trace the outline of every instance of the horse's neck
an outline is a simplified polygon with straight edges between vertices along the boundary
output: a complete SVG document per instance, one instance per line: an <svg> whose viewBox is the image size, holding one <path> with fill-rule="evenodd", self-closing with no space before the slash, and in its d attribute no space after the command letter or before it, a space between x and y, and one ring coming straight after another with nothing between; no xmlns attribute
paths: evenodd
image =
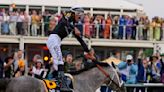
<svg viewBox="0 0 164 92"><path fill-rule="evenodd" d="M105 78L105 77L102 73L98 68L95 68L91 69L82 73L81 73L78 75L74 76L75 82L75 86L74 84L75 89L81 90L76 92L83 92L85 90L87 92L92 92L96 90L103 82Z"/></svg>

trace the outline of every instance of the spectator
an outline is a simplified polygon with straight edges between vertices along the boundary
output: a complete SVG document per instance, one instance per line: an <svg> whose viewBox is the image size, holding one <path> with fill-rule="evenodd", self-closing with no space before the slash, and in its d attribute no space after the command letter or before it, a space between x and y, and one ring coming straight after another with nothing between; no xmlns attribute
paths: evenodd
<svg viewBox="0 0 164 92"><path fill-rule="evenodd" d="M14 69L15 72L18 68L19 61L20 62L24 62L25 66L25 76L28 72L27 61L23 59L23 51L22 50L18 50L17 53L16 58L15 56Z"/></svg>
<svg viewBox="0 0 164 92"><path fill-rule="evenodd" d="M106 24L104 16L101 16L101 32L100 32L103 39L104 37L105 24Z"/></svg>
<svg viewBox="0 0 164 92"><path fill-rule="evenodd" d="M13 65L14 59L13 60L14 55L13 53L13 55L6 58L5 61L4 68L5 78L11 78L14 74L14 63Z"/></svg>
<svg viewBox="0 0 164 92"><path fill-rule="evenodd" d="M17 17L16 12L11 12L10 18L9 21L10 25L9 23L10 35L16 35L16 24L18 15Z"/></svg>
<svg viewBox="0 0 164 92"><path fill-rule="evenodd" d="M25 36L29 35L28 30L29 24L30 20L29 22L30 17L29 19L30 16L25 12L24 13L24 18L23 25L24 35L27 35Z"/></svg>
<svg viewBox="0 0 164 92"><path fill-rule="evenodd" d="M97 34L99 31L99 21L98 16L96 16L94 22L95 27L94 25L95 29L96 33L95 31L96 34L95 33L96 36L96 37L100 35L98 34Z"/></svg>
<svg viewBox="0 0 164 92"><path fill-rule="evenodd" d="M156 21L155 32L154 36L155 34L155 40L159 41L160 39L161 27L160 20L157 16Z"/></svg>
<svg viewBox="0 0 164 92"><path fill-rule="evenodd" d="M45 78L43 66L43 61L40 59L38 59L35 66L33 67L32 72L32 76L39 79Z"/></svg>
<svg viewBox="0 0 164 92"><path fill-rule="evenodd" d="M34 64L38 61L37 60L43 59L42 58L39 54L35 54L33 58L33 62Z"/></svg>
<svg viewBox="0 0 164 92"><path fill-rule="evenodd" d="M95 38L96 37L96 33L94 21L94 17L91 17L90 20L90 29L92 38Z"/></svg>
<svg viewBox="0 0 164 92"><path fill-rule="evenodd" d="M155 83L159 83L160 81L160 76L161 64L160 64L157 56L153 56L152 59L151 65L152 75L152 82Z"/></svg>
<svg viewBox="0 0 164 92"><path fill-rule="evenodd" d="M2 27L3 18L3 14L1 9L0 12L0 35L1 33L2 28L1 25Z"/></svg>
<svg viewBox="0 0 164 92"><path fill-rule="evenodd" d="M127 16L126 23L126 39L130 40L132 35L132 27L133 23L131 17L129 16Z"/></svg>
<svg viewBox="0 0 164 92"><path fill-rule="evenodd" d="M2 30L2 34L6 34L5 35L9 34L9 14L8 13L4 13L3 17L3 21L2 25L3 29Z"/></svg>
<svg viewBox="0 0 164 92"><path fill-rule="evenodd" d="M18 63L18 67L14 75L16 77L24 76L25 74L25 63L23 61L19 61Z"/></svg>
<svg viewBox="0 0 164 92"><path fill-rule="evenodd" d="M103 26L104 20L103 16L99 15L98 18L99 31L99 37L102 38L103 36L103 30L104 32Z"/></svg>
<svg viewBox="0 0 164 92"><path fill-rule="evenodd" d="M161 64L160 64L157 56L155 55L153 55L150 59L150 65L149 63L150 67L152 73L150 82L153 83L161 83L161 75L160 77ZM156 89L155 87L152 87L148 89L148 92L163 92L163 90L161 90L161 88Z"/></svg>
<svg viewBox="0 0 164 92"><path fill-rule="evenodd" d="M139 40L143 40L143 34L144 22L144 18L142 17L141 16L139 20L138 33L138 38Z"/></svg>
<svg viewBox="0 0 164 92"><path fill-rule="evenodd" d="M72 68L73 69L74 68L73 65L73 57L71 53L69 53L67 54L65 59L66 59L64 63L65 69L64 68L65 72L70 72Z"/></svg>
<svg viewBox="0 0 164 92"><path fill-rule="evenodd" d="M34 10L33 9L31 17L32 23L31 32L32 30L32 36L37 36L37 31L39 19L39 16L38 16L36 11Z"/></svg>
<svg viewBox="0 0 164 92"><path fill-rule="evenodd" d="M84 20L84 33L85 37L90 38L91 37L90 26L90 19L88 15L85 15Z"/></svg>
<svg viewBox="0 0 164 92"><path fill-rule="evenodd" d="M113 22L112 31L112 37L113 39L117 39L118 38L119 28L118 30L119 17L117 16L115 16L112 22Z"/></svg>
<svg viewBox="0 0 164 92"><path fill-rule="evenodd" d="M149 29L148 31L150 21L149 20L147 16L144 17L144 21L143 24L144 22L143 35L143 40L147 40L148 37L148 33Z"/></svg>
<svg viewBox="0 0 164 92"><path fill-rule="evenodd" d="M108 15L105 26L104 35L105 40L106 39L110 37L110 30L111 32L110 28L112 24L112 21L110 16Z"/></svg>
<svg viewBox="0 0 164 92"><path fill-rule="evenodd" d="M143 61L140 59L138 59L138 69L137 82L140 83L145 83L149 82L151 74L151 71L148 66L148 62L145 58ZM136 92L140 92L138 91L141 90L141 92L145 92L145 88L138 88L137 87Z"/></svg>
<svg viewBox="0 0 164 92"><path fill-rule="evenodd" d="M77 23L76 27L78 28L81 33L81 36L83 36L83 23L81 22L83 22L81 18L80 18Z"/></svg>
<svg viewBox="0 0 164 92"><path fill-rule="evenodd" d="M51 17L48 11L45 11L44 15L43 16L44 28L45 37L46 36L48 36L49 26L50 17Z"/></svg>
<svg viewBox="0 0 164 92"><path fill-rule="evenodd" d="M25 19L23 13L24 12L19 12L19 14L17 18L17 22L16 26L18 35L23 35L24 34L23 31L24 33L23 28L23 23Z"/></svg>
<svg viewBox="0 0 164 92"><path fill-rule="evenodd" d="M43 58L38 54L34 55L34 56L32 60L33 61L29 68L28 73L28 75L32 76L33 65L34 67L35 65L37 61L37 60L41 60Z"/></svg>
<svg viewBox="0 0 164 92"><path fill-rule="evenodd" d="M136 35L138 23L138 21L136 17L137 16L133 16L132 21L133 22L132 29L132 39L136 39Z"/></svg>
<svg viewBox="0 0 164 92"><path fill-rule="evenodd" d="M42 35L42 26L43 20L42 13L43 12L39 11L38 17L37 30L37 35Z"/></svg>
<svg viewBox="0 0 164 92"><path fill-rule="evenodd" d="M138 81L136 81L137 72L138 68L136 64L135 66L132 55L127 55L126 58L126 62L122 61L119 65L118 63L118 67L120 71L122 78L123 81L125 81L125 83L130 84L134 84ZM130 88L130 86L127 90L127 92L133 92L133 89L135 88Z"/></svg>
<svg viewBox="0 0 164 92"><path fill-rule="evenodd" d="M154 32L155 28L155 24L156 26L155 19L152 19L152 22L150 23L149 30L149 40L154 40L154 34L155 30Z"/></svg>
<svg viewBox="0 0 164 92"><path fill-rule="evenodd" d="M119 28L118 39L123 39L124 25L125 27L126 23L125 16L122 15L119 20Z"/></svg>

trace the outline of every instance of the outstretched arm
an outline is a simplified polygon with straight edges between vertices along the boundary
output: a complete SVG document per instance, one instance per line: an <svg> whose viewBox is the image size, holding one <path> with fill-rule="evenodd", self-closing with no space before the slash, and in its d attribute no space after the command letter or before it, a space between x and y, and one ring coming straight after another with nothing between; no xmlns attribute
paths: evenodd
<svg viewBox="0 0 164 92"><path fill-rule="evenodd" d="M73 34L78 41L79 41L85 52L89 53L90 52L86 44L82 38L80 37L80 33L78 29L77 30L76 26L73 32Z"/></svg>
<svg viewBox="0 0 164 92"><path fill-rule="evenodd" d="M85 52L84 54L87 59L95 60L96 59L94 55L88 48L86 44L82 38L81 38L80 34L81 34L79 30L75 27L73 33L76 39L79 41Z"/></svg>

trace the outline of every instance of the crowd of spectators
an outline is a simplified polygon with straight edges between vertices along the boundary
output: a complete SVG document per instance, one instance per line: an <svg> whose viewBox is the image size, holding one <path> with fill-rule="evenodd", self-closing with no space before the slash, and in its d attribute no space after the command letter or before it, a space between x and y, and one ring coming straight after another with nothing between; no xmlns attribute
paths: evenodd
<svg viewBox="0 0 164 92"><path fill-rule="evenodd" d="M97 37L107 39L123 39L134 40L136 39L141 40L155 40L159 41L164 39L164 19L158 17L154 17L151 21L147 16L139 17L125 15L120 17L116 15L113 19L109 14L106 20L101 14L94 17L87 13L81 20L80 18L78 24L77 22L77 27L85 37L90 38L95 38ZM42 30L44 27L44 36L48 36L48 31L51 27L48 22L52 19L54 19L56 23L61 19L61 15L55 14L50 14L47 10L44 14L38 13L34 10L29 14L21 11L19 12L16 11L7 13L4 9L1 9L0 14L0 29L1 35L13 35L36 36L42 36ZM125 60L121 60L120 64L117 66L121 75L123 81L128 84L143 83L164 83L164 54L157 54L153 55L147 59L142 57L142 51L139 51L138 59L136 61L131 54L127 55ZM10 78L13 77L19 77L24 75L28 75L34 77L42 79L43 78L51 78L52 76L48 74L51 72L52 59L51 62L45 62L42 56L38 55L35 55L32 61L26 61L23 56L23 52L24 51L20 50L15 52L11 55L3 60L0 59L0 77ZM63 57L65 64L65 71L68 72L74 70L79 70L83 67L88 66L84 64L87 64L92 61L87 60L82 57L77 58L79 59L74 60L71 53L66 53ZM160 89L156 91L152 88L147 92L162 92ZM136 91L139 92L139 91L144 92L144 88L137 88ZM134 88L130 88L127 92L133 92Z"/></svg>
<svg viewBox="0 0 164 92"><path fill-rule="evenodd" d="M90 13L86 13L83 18L79 19L77 26L83 35L88 38L95 38L114 39L126 39L130 40L134 39L143 40L155 40L160 41L158 40L163 40L164 36L164 19L159 17L155 17L150 20L147 16L141 16L141 17L126 15L110 17L110 13L105 20L105 17L101 15L91 16L91 14ZM49 11L45 11L44 15L40 12L35 10L30 11L29 15L26 12L22 11L17 11L9 12L4 10L6 9L0 9L0 33L3 35L16 35L35 36L48 36L49 25L50 17L53 16L55 17L56 21L60 20L61 15L54 13L50 13Z"/></svg>
<svg viewBox="0 0 164 92"><path fill-rule="evenodd" d="M121 61L117 66L119 70L119 72L123 81L127 84L146 83L164 83L164 54L155 54L149 57L145 58L145 55L143 58L143 54L142 51L139 51L138 57L136 60L134 59L132 54L127 54L127 57L126 55L125 60L121 60ZM0 77L3 78L3 77L8 78L24 76L30 76L41 79L44 78L50 79L52 78L51 71L52 59L49 59L49 61L44 61L43 57L41 55L37 54L33 57L32 61L28 61L23 58L23 52L22 50L18 50L8 57L7 57L3 60L0 61L1 62L0 66ZM73 59L73 55L69 52L65 52L67 53L63 53L63 58L65 66L65 72L77 71L85 67L89 67L90 64L91 66L91 61L85 58L83 55L79 55L78 57L74 58ZM148 88L149 91L147 92L162 92L163 90L159 88L158 90L153 88ZM136 92L145 92L144 90L146 89L142 88L136 88ZM134 88L128 88L128 92L133 92ZM117 55L113 55L112 57L119 59ZM93 53L95 53L93 48Z"/></svg>
<svg viewBox="0 0 164 92"><path fill-rule="evenodd" d="M139 52L138 59L136 61L134 60L132 55L128 55L126 56L126 60L121 62L121 63L118 64L119 72L121 73L122 79L125 83L129 84L144 83L163 83L164 78L163 74L164 76L164 54L160 54L158 53L151 56L147 58L141 58L142 52ZM162 87L160 90L160 88L156 89L152 87L153 88L148 88L147 91L150 92L163 92L163 91ZM136 92L145 92L145 88L136 88ZM127 92L132 92L134 91L134 87L130 88L129 89L128 87Z"/></svg>

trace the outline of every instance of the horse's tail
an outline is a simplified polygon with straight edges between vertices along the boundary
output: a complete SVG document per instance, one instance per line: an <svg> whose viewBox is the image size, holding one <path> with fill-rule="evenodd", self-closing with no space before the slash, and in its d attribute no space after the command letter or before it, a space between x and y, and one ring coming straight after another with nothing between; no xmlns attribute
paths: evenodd
<svg viewBox="0 0 164 92"><path fill-rule="evenodd" d="M0 79L0 90L5 90L11 79Z"/></svg>

